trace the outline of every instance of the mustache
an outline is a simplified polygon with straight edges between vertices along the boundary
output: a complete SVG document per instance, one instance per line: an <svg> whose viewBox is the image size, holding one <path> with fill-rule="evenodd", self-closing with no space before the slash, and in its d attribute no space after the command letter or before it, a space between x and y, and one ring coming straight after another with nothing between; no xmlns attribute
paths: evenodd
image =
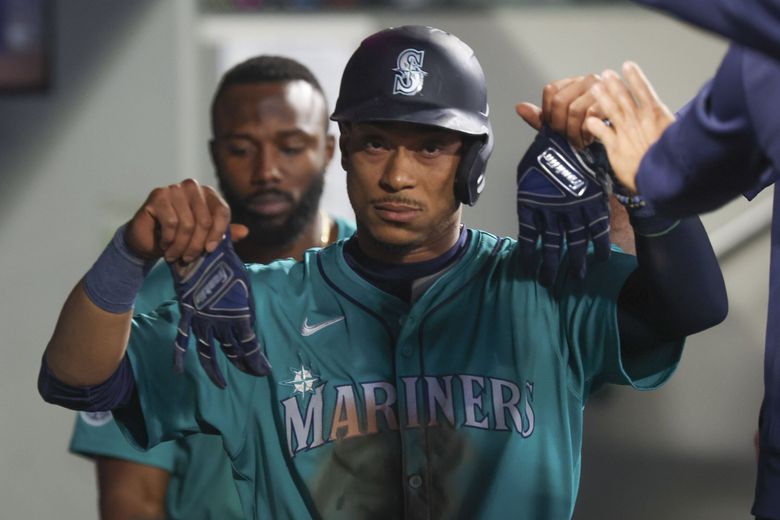
<svg viewBox="0 0 780 520"><path fill-rule="evenodd" d="M270 188L268 189L258 191L250 195L244 199L244 203L249 204L256 201L261 202L268 199L283 199L290 203L294 202L293 196L288 192L275 188Z"/></svg>
<svg viewBox="0 0 780 520"><path fill-rule="evenodd" d="M371 199L370 202L372 205L376 205L385 203L398 204L405 205L417 209L422 210L426 209L424 204L414 199L402 196L395 196L389 195L383 197Z"/></svg>

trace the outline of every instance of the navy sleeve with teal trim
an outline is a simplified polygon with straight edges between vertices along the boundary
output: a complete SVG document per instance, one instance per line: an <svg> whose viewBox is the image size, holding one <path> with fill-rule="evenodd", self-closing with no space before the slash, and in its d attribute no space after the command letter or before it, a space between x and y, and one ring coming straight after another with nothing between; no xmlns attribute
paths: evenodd
<svg viewBox="0 0 780 520"><path fill-rule="evenodd" d="M773 96L766 96L766 106L751 110L754 94L745 90L755 82L780 88L780 65L771 65L768 60L737 46L731 46L716 75L685 108L678 113L678 118L648 151L640 164L637 180L639 192L653 203L658 210L668 215L687 216L715 209L743 193L752 190L758 185L773 183L777 171L769 161L770 153L776 153L780 159L780 138L776 143L769 139L765 148L762 144L756 124L764 124L768 136L780 136L780 118L769 119L760 112L777 113ZM745 74L746 69L752 79L747 81Z"/></svg>

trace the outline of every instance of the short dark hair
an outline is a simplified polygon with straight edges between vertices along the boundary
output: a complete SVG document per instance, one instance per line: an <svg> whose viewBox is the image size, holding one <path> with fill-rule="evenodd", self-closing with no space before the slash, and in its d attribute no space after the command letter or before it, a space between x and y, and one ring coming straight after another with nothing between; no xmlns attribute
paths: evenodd
<svg viewBox="0 0 780 520"><path fill-rule="evenodd" d="M324 116L326 132L329 124L327 98L318 80L308 67L293 59L280 56L262 55L250 58L234 66L223 74L212 100L211 107L211 114L212 132L214 126L216 106L220 98L229 87L236 85L243 85L267 82L284 82L300 80L307 82L322 95L324 103Z"/></svg>

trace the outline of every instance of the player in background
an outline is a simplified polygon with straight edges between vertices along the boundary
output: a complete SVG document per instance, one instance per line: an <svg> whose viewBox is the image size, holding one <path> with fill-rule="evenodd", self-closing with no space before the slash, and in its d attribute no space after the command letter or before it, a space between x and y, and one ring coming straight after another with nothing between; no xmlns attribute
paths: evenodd
<svg viewBox="0 0 780 520"><path fill-rule="evenodd" d="M210 153L220 188L232 212L233 221L246 225L250 234L235 246L242 261L266 263L279 258L301 258L305 249L324 246L354 233L352 224L319 211L325 170L333 155L335 140L328 130L328 106L320 84L307 67L287 57L258 56L238 64L225 73L212 100ZM101 517L106 520L140 519L243 519L228 457L224 454L220 438L213 435L195 435L161 444L146 452L134 448L124 437L108 412L82 412L77 419L70 447L71 451L96 459ZM166 265L160 262L148 275L136 301L134 313L149 313L162 303L175 297L173 281Z"/></svg>
<svg viewBox="0 0 780 520"><path fill-rule="evenodd" d="M534 274L519 264L517 242L461 226L461 205L477 202L492 144L484 75L471 49L452 35L432 28L412 26L386 30L367 38L347 63L334 115L341 127L340 148L358 231L349 241L305 254L303 261L249 267L259 342L270 364L251 364L258 351L237 352L233 343L214 361L228 383L220 390L206 376L194 351L186 355L184 376L172 377L170 358L180 316L175 305L132 320L131 311L112 312L96 303L107 290L112 300L127 301L145 263L160 256L187 264L206 253L195 265L208 265L230 251L221 239L229 221L227 208L215 192L192 181L154 191L104 254L115 259L114 247L126 255L120 287L95 284L96 274L105 270L100 259L69 296L43 360L39 388L47 400L82 409L109 402L121 424L141 446L199 431L219 432L231 461L245 514L250 518L495 518L511 512L526 519L570 518L578 486L583 407L591 391L608 382L653 389L670 377L680 357L684 337L721 321L726 313L725 289L716 260L698 218L684 219L657 236L637 235L637 258L614 252L606 262L590 263L584 280L575 279L562 269L550 288L542 287ZM177 226L183 220L196 227Z"/></svg>
<svg viewBox="0 0 780 520"><path fill-rule="evenodd" d="M675 118L658 98L638 66L630 61L623 66L623 82L615 71L604 72L604 83L593 91L602 109L600 117L588 119L585 129L602 140L608 151L612 165L622 182L668 215L684 216L712 210L743 194L750 199L767 186L775 183L780 171L780 119L777 108L780 97L780 3L776 0L749 0L737 3L726 0L707 1L637 0L641 3L731 39L732 43L714 76ZM769 299L764 362L764 395L759 418L759 452L755 499L751 513L761 519L780 520L780 357L780 323L776 317L780 308L780 193L775 185L769 284ZM606 127L601 118L608 118L611 124Z"/></svg>

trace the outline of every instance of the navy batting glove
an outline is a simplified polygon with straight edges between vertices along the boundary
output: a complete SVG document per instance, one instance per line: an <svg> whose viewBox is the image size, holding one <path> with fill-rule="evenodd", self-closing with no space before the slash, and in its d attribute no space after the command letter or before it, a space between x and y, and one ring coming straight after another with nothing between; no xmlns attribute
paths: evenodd
<svg viewBox="0 0 780 520"><path fill-rule="evenodd" d="M219 341L222 350L233 365L244 372L257 376L264 376L270 373L270 364L262 352L254 330L255 318L254 303L246 270L244 265L234 251L229 230L214 252L202 256L182 273L173 264L169 264L174 278L181 314L174 350L174 366L176 371L182 373L184 365L184 357L188 347L190 329L196 338L198 357L202 366L213 383L222 388L226 388L226 382L217 365L214 341Z"/></svg>
<svg viewBox="0 0 780 520"><path fill-rule="evenodd" d="M537 241L541 236L542 252L542 264L538 281L548 288L555 280L564 243L568 249L570 274L579 280L586 275L586 259L588 240L593 241L595 258L602 261L610 255L608 190L608 181L594 167L591 157L578 151L570 145L566 139L544 125L520 162L517 169L517 207L519 226L518 245L522 259L529 267L536 249Z"/></svg>

